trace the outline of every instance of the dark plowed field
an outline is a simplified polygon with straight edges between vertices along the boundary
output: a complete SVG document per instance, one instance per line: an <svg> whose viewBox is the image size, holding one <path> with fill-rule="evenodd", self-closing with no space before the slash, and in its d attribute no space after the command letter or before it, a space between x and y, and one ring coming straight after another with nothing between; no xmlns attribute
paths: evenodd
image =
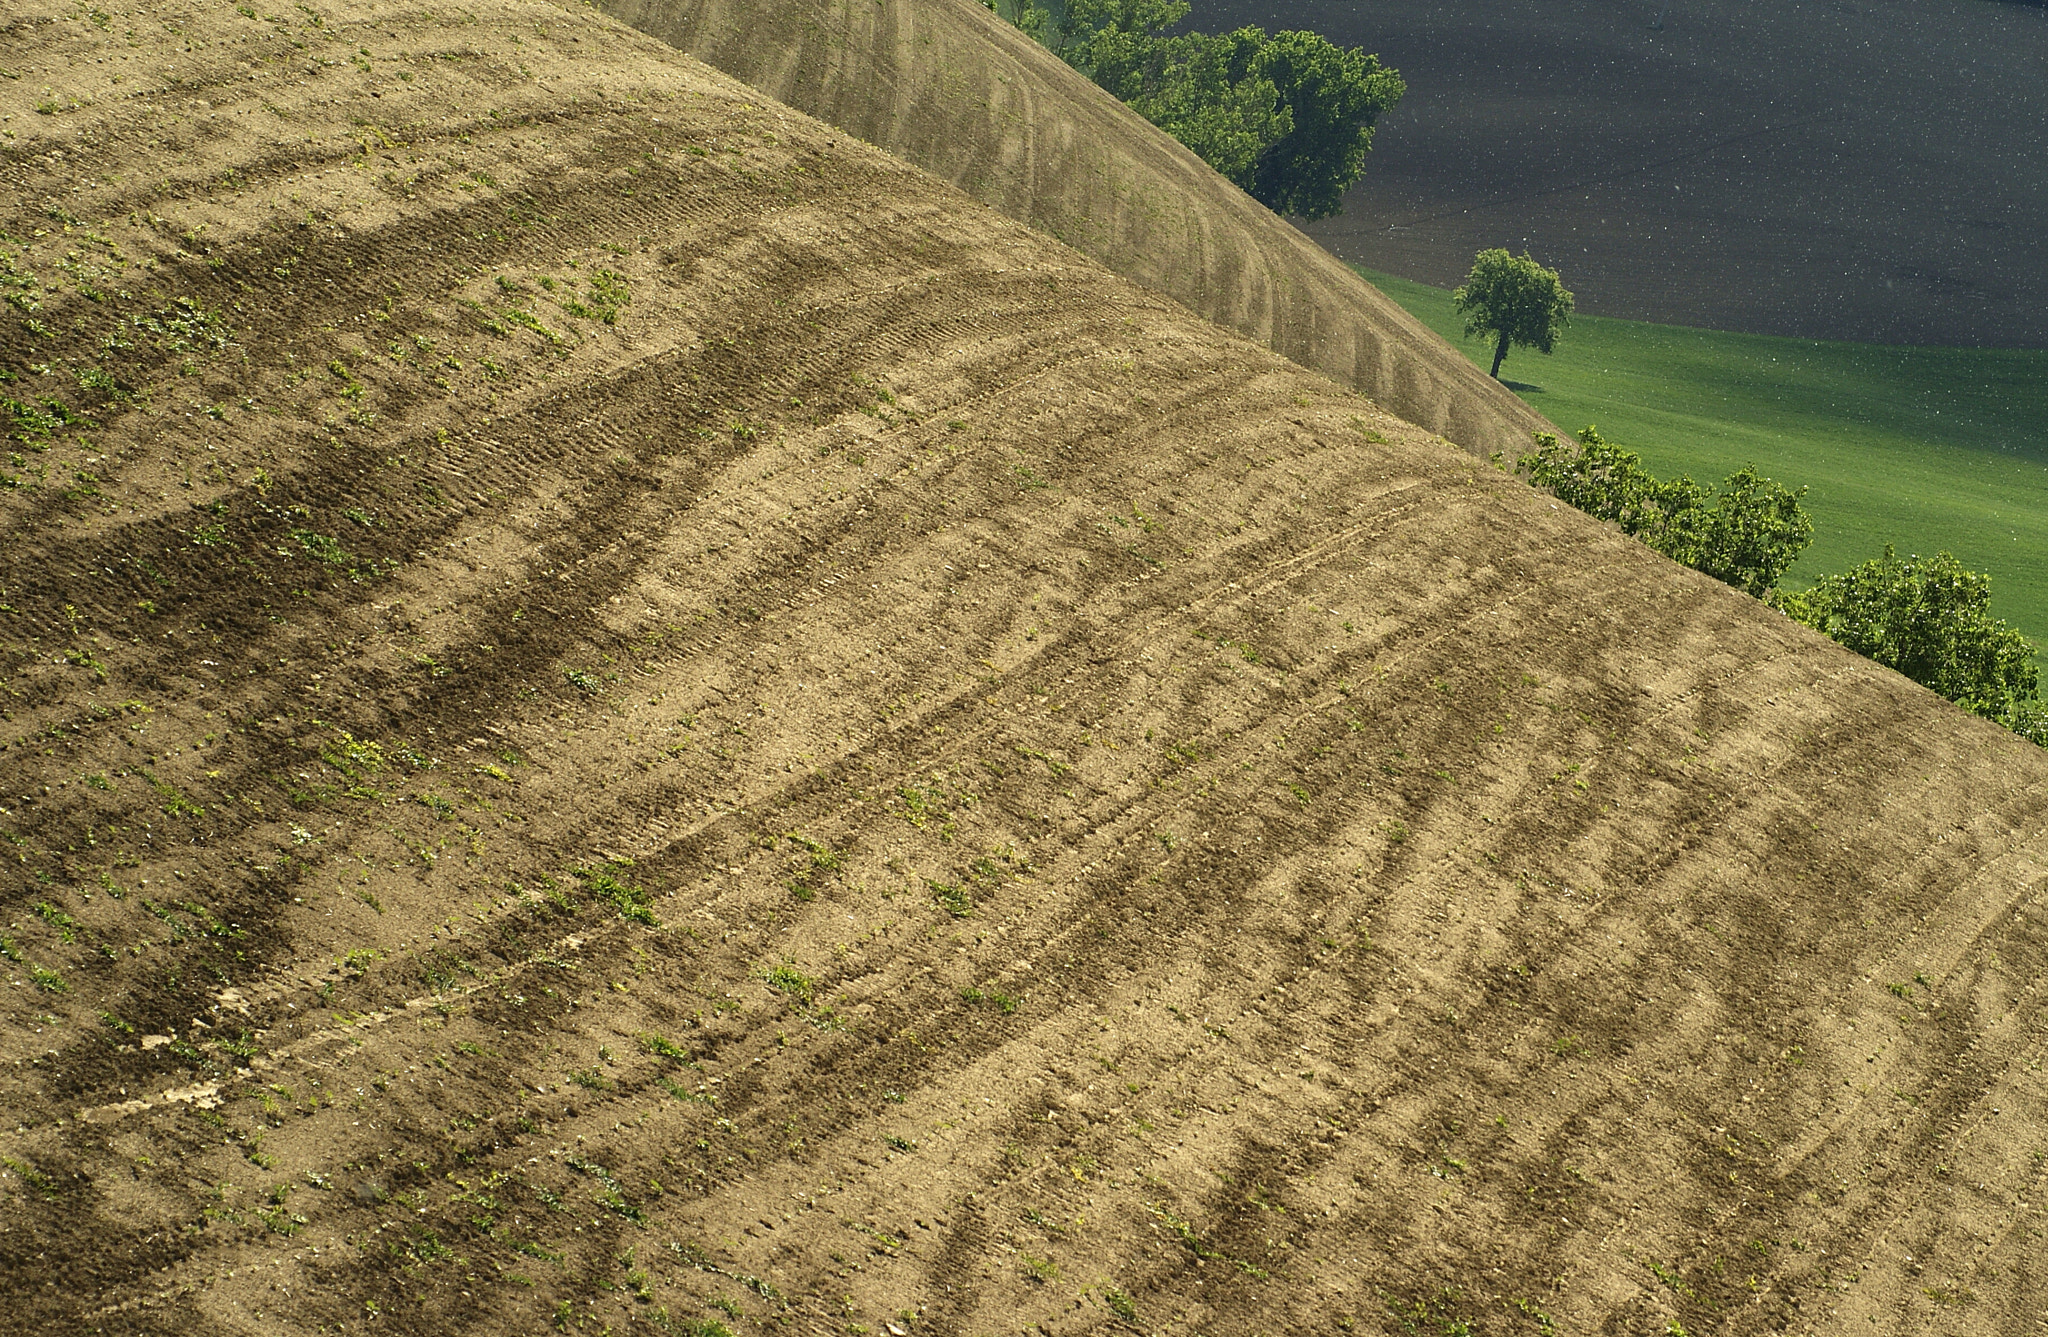
<svg viewBox="0 0 2048 1337"><path fill-rule="evenodd" d="M1500 473L1328 380L1218 329L923 174L586 9L489 0L439 17L408 8L31 10L8 20L0 166L4 716L0 800L0 1329L10 1333L1289 1333L2026 1332L2044 1303L2048 758Z"/></svg>
<svg viewBox="0 0 2048 1337"><path fill-rule="evenodd" d="M1290 0L1195 0L1193 22L1212 31L1243 23L1310 28L1379 53L1408 79L1408 98L1384 123L1364 181L1349 196L1346 215L1307 228L1342 259L1433 284L1455 285L1481 246L1526 247L1564 272L1586 312L1755 333L1883 342L2036 347L2048 345L2048 121L2048 8L1993 0L1868 0L1761 5L1735 0Z"/></svg>

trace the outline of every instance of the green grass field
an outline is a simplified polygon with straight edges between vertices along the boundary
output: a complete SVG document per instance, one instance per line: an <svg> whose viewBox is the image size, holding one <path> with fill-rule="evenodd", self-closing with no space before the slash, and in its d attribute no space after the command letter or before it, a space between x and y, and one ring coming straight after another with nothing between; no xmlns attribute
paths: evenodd
<svg viewBox="0 0 2048 1337"><path fill-rule="evenodd" d="M1904 552L1951 551L1969 567L1993 574L1993 610L2038 643L2048 645L2048 350L1901 347L1756 336L1577 315L1551 355L1511 349L1501 375L1524 399L1569 433L1594 423L1607 440L1636 451L1660 477L1682 472L1714 484L1746 463L1789 486L1807 485L1806 505L1816 524L1815 539L1786 582L1794 587L1879 554L1888 541ZM1463 337L1447 291L1360 269L1362 275L1485 367L1491 347Z"/></svg>

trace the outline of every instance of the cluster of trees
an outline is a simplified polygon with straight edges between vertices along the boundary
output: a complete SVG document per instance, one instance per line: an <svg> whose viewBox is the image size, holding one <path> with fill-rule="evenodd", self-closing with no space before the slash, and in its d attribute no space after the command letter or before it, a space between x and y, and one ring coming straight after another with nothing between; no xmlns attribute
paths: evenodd
<svg viewBox="0 0 2048 1337"><path fill-rule="evenodd" d="M1872 660L1897 670L1978 715L1994 720L2042 746L2048 746L2048 710L2039 697L2034 647L2016 630L1989 614L1990 576L1965 569L1949 552L1900 558L1889 545L1882 556L1839 574L1823 575L1806 591L1780 591L1776 584L1812 539L1813 525L1795 493L1745 467L1713 491L1684 476L1660 481L1643 468L1639 455L1611 445L1590 425L1571 444L1545 432L1536 436L1536 450L1518 460L1516 469L1569 505L1617 525L1659 552L1745 591Z"/></svg>
<svg viewBox="0 0 2048 1337"><path fill-rule="evenodd" d="M1520 460L1517 469L1573 507L1613 523L1659 552L1759 598L1766 598L1812 538L1813 526L1800 501L1807 489L1794 492L1746 467L1729 477L1717 492L1683 475L1662 482L1643 468L1639 455L1608 443L1589 424L1572 445L1546 432L1536 435L1537 449Z"/></svg>
<svg viewBox="0 0 2048 1337"><path fill-rule="evenodd" d="M1224 176L1276 212L1313 220L1341 213L1342 195L1362 174L1376 123L1406 92L1399 75L1359 48L1341 49L1316 33L1246 27L1220 35L1171 32L1190 12L1185 0L982 0L987 5L1195 152Z"/></svg>
<svg viewBox="0 0 2048 1337"><path fill-rule="evenodd" d="M1946 550L1926 559L1913 554L1901 559L1889 544L1883 556L1839 574L1822 576L1809 591L1779 594L1774 602L1791 616L1873 660L1891 667L1978 715L1994 720L2040 745L2048 748L2048 710L2039 698L2035 649L2025 636L1989 614L1990 575L1966 569Z"/></svg>

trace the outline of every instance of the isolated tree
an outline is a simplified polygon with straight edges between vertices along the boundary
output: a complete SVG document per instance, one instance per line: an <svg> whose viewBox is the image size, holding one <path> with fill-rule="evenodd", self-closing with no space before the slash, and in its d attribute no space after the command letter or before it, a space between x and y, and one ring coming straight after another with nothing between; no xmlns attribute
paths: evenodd
<svg viewBox="0 0 2048 1337"><path fill-rule="evenodd" d="M1573 309L1573 295L1563 287L1559 274L1538 264L1526 253L1517 258L1501 247L1479 251L1465 283L1453 292L1454 309L1466 317L1466 337L1485 336L1496 340L1490 375L1496 379L1511 343L1550 354Z"/></svg>
<svg viewBox="0 0 2048 1337"><path fill-rule="evenodd" d="M2040 742L2048 742L2043 726L2033 646L2017 631L1989 613L1990 576L1966 569L1946 550L1926 559L1916 555L1900 558L1889 545L1883 556L1839 574L1822 576L1809 591L1779 597L1782 610L1856 652L1896 670L1976 714L1999 721Z"/></svg>

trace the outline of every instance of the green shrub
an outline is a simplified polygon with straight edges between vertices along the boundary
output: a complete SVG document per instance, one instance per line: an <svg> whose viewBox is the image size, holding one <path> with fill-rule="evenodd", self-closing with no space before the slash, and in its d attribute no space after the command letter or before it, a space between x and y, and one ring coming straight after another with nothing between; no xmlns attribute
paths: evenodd
<svg viewBox="0 0 2048 1337"><path fill-rule="evenodd" d="M1771 592L1812 538L1813 524L1800 502L1806 488L1790 491L1747 466L1726 478L1712 505L1696 505L1677 513L1660 549L1684 564L1760 598Z"/></svg>
<svg viewBox="0 0 2048 1337"><path fill-rule="evenodd" d="M1517 461L1517 470L1576 509L1611 522L1661 553L1759 598L1768 594L1812 539L1813 524L1800 502L1807 489L1792 491L1746 467L1727 478L1718 494L1683 475L1661 482L1642 467L1640 455L1606 442L1590 424L1569 444L1548 433L1536 434L1537 450Z"/></svg>
<svg viewBox="0 0 2048 1337"><path fill-rule="evenodd" d="M1824 576L1807 592L1781 595L1774 601L1789 615L1859 653L1896 670L1976 714L2002 723L2039 744L2048 745L2048 716L2037 696L2038 680L2033 647L2019 632L1989 614L1990 575L1967 570L1948 552L1900 558L1889 545L1883 556L1839 574Z"/></svg>

